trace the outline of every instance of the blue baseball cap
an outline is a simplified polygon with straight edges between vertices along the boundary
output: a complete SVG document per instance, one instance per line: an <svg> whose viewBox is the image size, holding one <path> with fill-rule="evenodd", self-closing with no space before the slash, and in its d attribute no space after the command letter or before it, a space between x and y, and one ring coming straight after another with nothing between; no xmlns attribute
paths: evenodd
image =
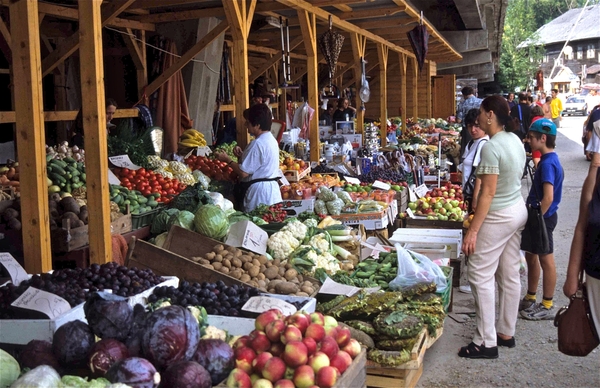
<svg viewBox="0 0 600 388"><path fill-rule="evenodd" d="M552 135L557 136L557 130L556 125L549 119L545 118L543 119L539 119L532 123L529 128L529 131L533 131L548 135Z"/></svg>

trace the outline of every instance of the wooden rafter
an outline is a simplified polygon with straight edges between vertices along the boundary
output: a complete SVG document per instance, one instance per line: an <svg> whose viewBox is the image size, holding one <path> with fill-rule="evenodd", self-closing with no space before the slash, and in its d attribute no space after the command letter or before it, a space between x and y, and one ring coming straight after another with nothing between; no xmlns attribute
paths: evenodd
<svg viewBox="0 0 600 388"><path fill-rule="evenodd" d="M381 132L381 146L383 147L387 144L386 129L384 124L387 119L387 82L388 60L389 48L381 43L380 42L377 46L380 85L379 89L380 93L379 97L380 99L380 108L379 119L382 124Z"/></svg>
<svg viewBox="0 0 600 388"><path fill-rule="evenodd" d="M261 67L254 71L252 73L249 77L249 81L252 82L270 68L274 66L281 59L281 55L276 55L273 52L273 57L269 58ZM300 36L290 42L290 51L294 50L297 47L302 43L304 37Z"/></svg>

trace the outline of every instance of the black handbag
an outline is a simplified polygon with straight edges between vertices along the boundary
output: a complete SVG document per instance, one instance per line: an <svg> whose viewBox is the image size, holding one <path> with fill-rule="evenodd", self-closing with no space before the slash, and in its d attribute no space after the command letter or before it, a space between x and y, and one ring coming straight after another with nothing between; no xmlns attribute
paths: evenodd
<svg viewBox="0 0 600 388"><path fill-rule="evenodd" d="M533 174L530 166L527 166L535 193L537 202L537 206L529 205L527 207L528 216L526 225L522 233L520 250L535 254L544 254L549 253L549 240L544 218L541 209L539 195L533 181Z"/></svg>
<svg viewBox="0 0 600 388"><path fill-rule="evenodd" d="M584 357L597 347L600 343L590 310L589 301L587 297L586 285L583 282L583 269L579 276L579 288L576 293L570 297L569 305L561 308L557 313L554 320L554 324L558 329L558 348L561 353L572 356Z"/></svg>

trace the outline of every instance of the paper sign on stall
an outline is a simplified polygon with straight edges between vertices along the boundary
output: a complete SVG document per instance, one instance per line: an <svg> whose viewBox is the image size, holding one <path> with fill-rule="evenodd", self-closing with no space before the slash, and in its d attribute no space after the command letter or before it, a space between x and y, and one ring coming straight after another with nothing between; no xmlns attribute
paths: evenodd
<svg viewBox="0 0 600 388"><path fill-rule="evenodd" d="M344 180L349 183L352 184L359 184L362 182L357 178L344 176Z"/></svg>
<svg viewBox="0 0 600 388"><path fill-rule="evenodd" d="M427 193L429 191L428 187L424 184L422 184L415 189L415 194L420 198L424 197Z"/></svg>
<svg viewBox="0 0 600 388"><path fill-rule="evenodd" d="M118 177L109 169L108 170L108 180L109 184L114 185L120 185L121 183Z"/></svg>
<svg viewBox="0 0 600 388"><path fill-rule="evenodd" d="M31 287L29 287L24 293L11 304L10 306L37 311L47 315L50 319L54 319L70 310L72 308L66 300L54 294Z"/></svg>
<svg viewBox="0 0 600 388"><path fill-rule="evenodd" d="M201 146L203 147L197 147L196 150L196 156L203 156L205 157L211 154L212 152L209 147L205 146Z"/></svg>
<svg viewBox="0 0 600 388"><path fill-rule="evenodd" d="M6 269L13 284L18 286L21 282L29 278L27 273L24 269L14 258L11 254L3 251L0 255L0 264Z"/></svg>
<svg viewBox="0 0 600 388"><path fill-rule="evenodd" d="M130 159L128 155L118 155L120 156L115 156L109 157L109 161L114 165L121 168L127 168L131 170L137 170L141 168L141 167L134 164Z"/></svg>
<svg viewBox="0 0 600 388"><path fill-rule="evenodd" d="M362 290L360 287L350 286L338 283L332 280L328 277L324 282L320 289L319 288L319 293L323 294L340 295L344 295L349 297L353 295ZM369 293L377 291L381 288L379 287L375 287L372 288L363 289Z"/></svg>
<svg viewBox="0 0 600 388"><path fill-rule="evenodd" d="M231 225L225 244L235 247L241 247L259 254L264 254L267 249L268 234L262 229L252 222L248 220L243 220Z"/></svg>
<svg viewBox="0 0 600 388"><path fill-rule="evenodd" d="M284 315L291 315L297 312L297 308L293 305L287 302L280 299L266 296L255 296L250 298L249 298L247 302L243 305L242 310L257 313L261 313L271 309L278 309Z"/></svg>
<svg viewBox="0 0 600 388"><path fill-rule="evenodd" d="M378 180L375 180L375 181L372 185L373 188L385 190L390 190L391 186L391 185Z"/></svg>

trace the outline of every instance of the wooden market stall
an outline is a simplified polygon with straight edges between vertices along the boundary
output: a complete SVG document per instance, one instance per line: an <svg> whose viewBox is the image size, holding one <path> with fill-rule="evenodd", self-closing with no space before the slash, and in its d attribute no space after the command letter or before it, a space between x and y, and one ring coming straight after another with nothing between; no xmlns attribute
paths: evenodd
<svg viewBox="0 0 600 388"><path fill-rule="evenodd" d="M44 121L73 120L77 112L64 110L44 113L42 97L42 77L54 72L66 58L79 49L82 104L89 181L88 192L90 215L90 257L93 264L111 261L107 158L105 125L103 52L102 29L109 27L124 32L125 41L136 70L138 97L150 95L214 41L224 35L226 43L231 49L231 68L233 76L233 102L225 108L240 118L250 99L249 83L265 72L280 84L281 52L280 27L262 23L268 18L287 21L290 29L289 42L293 82L305 80L302 91L311 107L318 108L323 80L324 58L317 45L318 38L331 26L347 38L339 57L334 84L359 90L361 75L361 56L366 58L373 87L368 108L369 116L385 120L389 112L406 116L432 116L431 77L436 75L436 60L447 62L461 60L460 54L405 0L382 0L366 3L352 1L254 0L83 0L73 1L2 0L0 4L10 11L0 22L3 54L12 58L10 69L13 81L14 112L0 112L0 123L15 123L17 148L22 167L23 232L25 267L29 273L41 273L52 269L49 233L44 142ZM149 84L145 43L148 34L157 31L158 26L202 18L216 18L219 22L189 49L166 71ZM42 59L40 42L46 42L40 31L44 16L71 23L78 22L77 30L53 46L47 45L48 54ZM424 69L420 71L405 33L422 22L429 32L429 49ZM317 161L319 154L318 123L316 119L310 122L311 158ZM243 146L250 140L243 128L243 120L237 120L238 143ZM135 117L138 110L125 109L117 111L117 117ZM358 109L357 120L359 132L364 122L365 111ZM276 112L281 117L286 117L284 101ZM362 103L357 95L356 106ZM284 97L287 90L281 87Z"/></svg>

